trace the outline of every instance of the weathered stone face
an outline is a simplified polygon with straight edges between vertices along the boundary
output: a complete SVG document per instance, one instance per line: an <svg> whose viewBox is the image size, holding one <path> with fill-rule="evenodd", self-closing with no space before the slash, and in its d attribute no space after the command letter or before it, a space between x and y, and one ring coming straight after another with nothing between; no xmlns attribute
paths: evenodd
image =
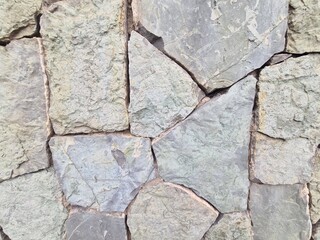
<svg viewBox="0 0 320 240"><path fill-rule="evenodd" d="M200 239L214 222L218 215L218 212L214 210L211 206L191 192L186 190L181 187L171 184L161 182L147 186L141 190L130 208L127 221L131 235L132 240L168 239L177 240L183 239L190 240L196 240Z"/></svg>
<svg viewBox="0 0 320 240"><path fill-rule="evenodd" d="M39 44L37 39L22 39L18 41L13 41L5 47L0 47L0 80L1 84L0 91L0 169L0 182L7 179L23 174L36 171L48 167L49 163L46 150L46 142L48 134L46 126L47 122L45 92L44 76L40 61Z"/></svg>
<svg viewBox="0 0 320 240"><path fill-rule="evenodd" d="M188 116L196 106L204 95L189 75L178 65L162 53L139 34L133 31L129 43L130 95L130 104L129 108L130 120L130 129L133 134L148 137L155 137L165 130Z"/></svg>
<svg viewBox="0 0 320 240"><path fill-rule="evenodd" d="M247 198L249 185L248 174L248 151L250 136L251 113L254 100L256 79L250 76L231 87L227 93L217 98L213 99L198 109L184 121L171 130L167 135L153 141L153 147L159 167L159 171L160 175L163 179L189 187L216 207L219 211L224 213L238 211L245 211L247 208Z"/></svg>
<svg viewBox="0 0 320 240"><path fill-rule="evenodd" d="M80 2L76 0L56 2L41 16L41 31L44 41L47 71L49 79L51 92L50 114L54 130L57 134L76 133L83 133L103 131L110 132L123 130L128 128L128 120L126 102L127 94L125 54L126 45L125 21L124 0L103 1L85 0Z"/></svg>

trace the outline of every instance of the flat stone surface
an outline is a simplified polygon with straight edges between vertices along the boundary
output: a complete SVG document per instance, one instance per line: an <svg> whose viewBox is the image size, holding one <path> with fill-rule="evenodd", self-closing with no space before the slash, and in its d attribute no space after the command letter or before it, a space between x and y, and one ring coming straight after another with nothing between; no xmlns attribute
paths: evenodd
<svg viewBox="0 0 320 240"><path fill-rule="evenodd" d="M289 17L289 25L287 41L287 51L293 53L315 52L320 51L320 6L319 1L315 0L290 0Z"/></svg>
<svg viewBox="0 0 320 240"><path fill-rule="evenodd" d="M310 210L311 220L313 224L317 223L320 219L320 149L317 149L317 152L315 158L314 170L311 181L309 184L309 187L311 199ZM319 234L319 238L320 240L320 236Z"/></svg>
<svg viewBox="0 0 320 240"><path fill-rule="evenodd" d="M161 37L163 42L159 41L158 45L163 45L164 51L181 63L192 73L200 84L209 92L219 88L228 87L255 69L259 68L272 57L275 53L283 51L285 46L285 35L287 28L288 1L270 0L266 1L252 0L245 1L223 0L216 1L210 0L199 1L169 0L133 0L132 4L134 17L136 24L141 25L156 36Z"/></svg>
<svg viewBox="0 0 320 240"><path fill-rule="evenodd" d="M22 39L18 41L13 41L5 47L0 47L0 79L1 83L0 92L0 157L0 182L13 177L48 167L49 163L46 150L46 142L48 134L47 128L46 101L45 96L44 75L41 66L38 39Z"/></svg>
<svg viewBox="0 0 320 240"><path fill-rule="evenodd" d="M126 65L126 44L125 21L124 0L101 1L87 0L69 0L67 1L60 1L51 5L49 9L44 11L41 21L41 32L43 39L45 51L47 72L49 80L51 93L50 100L50 115L55 133L60 134L73 133L106 132L120 131L128 128L127 100Z"/></svg>
<svg viewBox="0 0 320 240"><path fill-rule="evenodd" d="M35 240L44 239L44 235L46 240L58 240L62 239L63 226L67 216L66 211L60 201L62 197L59 185L52 169L48 170L26 175L0 183L0 225L5 233L9 236L11 240Z"/></svg>
<svg viewBox="0 0 320 240"><path fill-rule="evenodd" d="M199 195L207 200L221 212L225 213L237 211L245 211L247 208L247 201L249 185L248 174L248 152L250 136L250 128L255 91L256 80L253 76L249 76L231 87L227 93L211 100L196 110L184 121L176 126L167 134L153 141L153 147L159 168L160 175L164 180L180 184L192 189Z"/></svg>
<svg viewBox="0 0 320 240"><path fill-rule="evenodd" d="M98 213L84 212L78 212L70 214L71 215L66 222L66 239L71 240L90 240L88 239L97 240L127 240L127 235L125 223L125 219L121 217L116 217Z"/></svg>
<svg viewBox="0 0 320 240"><path fill-rule="evenodd" d="M91 206L101 211L117 212L123 212L137 193L142 185L152 176L153 170L153 157L151 151L150 140L146 138L133 137L129 135L121 134L109 134L107 135L93 135L89 136L83 135L59 137L53 137L50 141L50 148L52 152L54 165L56 171L61 181L63 190L67 200L70 204L85 207Z"/></svg>
<svg viewBox="0 0 320 240"><path fill-rule="evenodd" d="M130 122L130 131L136 135L148 137L155 137L165 130L171 127L189 115L199 102L205 96L199 88L189 75L189 74L173 61L162 53L139 34L133 31L129 43L130 96L130 104L129 108Z"/></svg>
<svg viewBox="0 0 320 240"><path fill-rule="evenodd" d="M253 225L254 239L265 240L275 239L288 240L298 239L303 240L309 240L311 236L311 223L309 215L308 202L308 189L306 185L297 184L295 185L278 185L276 186L256 184L252 183L250 190L250 196L249 207Z"/></svg>
<svg viewBox="0 0 320 240"><path fill-rule="evenodd" d="M168 239L175 240L179 240L183 239L188 240L199 240L216 220L218 213L211 206L191 192L179 186L160 182L153 185L147 186L140 191L137 197L129 209L127 222L131 235L132 240Z"/></svg>

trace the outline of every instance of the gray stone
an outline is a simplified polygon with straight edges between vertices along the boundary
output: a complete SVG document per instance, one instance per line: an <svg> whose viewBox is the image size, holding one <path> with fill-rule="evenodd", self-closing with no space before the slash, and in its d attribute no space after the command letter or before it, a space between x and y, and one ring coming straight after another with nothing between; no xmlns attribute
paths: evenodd
<svg viewBox="0 0 320 240"><path fill-rule="evenodd" d="M154 182L141 190L129 210L127 223L130 231L132 240L168 239L173 240L199 240L215 221L219 213L213 209L210 205L198 197L193 193L179 186L167 183L158 182Z"/></svg>
<svg viewBox="0 0 320 240"><path fill-rule="evenodd" d="M306 185L297 184L295 185L282 185L272 186L268 185L252 184L250 189L250 193L249 210L250 208L253 227L254 239L265 240L277 239L286 240L300 239L301 240L309 240L311 236L311 223L309 215L308 202L308 189Z"/></svg>
<svg viewBox="0 0 320 240"><path fill-rule="evenodd" d="M259 68L272 57L275 53L283 51L285 46L285 35L287 27L288 1L270 0L266 1L252 0L243 1L231 0L220 0L190 1L180 0L176 1L168 0L132 0L133 12L136 25L141 25L156 36L161 37L163 42L159 41L158 45L162 44L165 51L192 72L199 83L209 92L219 88L228 87L255 69Z"/></svg>
<svg viewBox="0 0 320 240"><path fill-rule="evenodd" d="M268 62L269 65L274 65L284 61L289 58L292 57L292 54L284 53L279 53L281 54L277 54L272 57Z"/></svg>
<svg viewBox="0 0 320 240"><path fill-rule="evenodd" d="M68 240L107 240L127 240L127 236L126 229L125 220L123 217L119 217L109 216L104 214L88 212L76 212L71 214L71 215L66 222L66 236Z"/></svg>
<svg viewBox="0 0 320 240"><path fill-rule="evenodd" d="M219 211L224 213L238 211L245 211L247 208L247 198L249 185L248 174L248 157L250 134L250 128L255 91L256 78L250 76L233 85L227 93L211 100L199 108L184 121L176 126L167 134L153 141L153 147L159 167L160 176L165 180L183 185L193 189L196 193L204 198L217 208Z"/></svg>
<svg viewBox="0 0 320 240"><path fill-rule="evenodd" d="M313 226L312 240L320 240L320 224L317 224Z"/></svg>
<svg viewBox="0 0 320 240"><path fill-rule="evenodd" d="M49 163L46 150L46 143L49 132L47 130L47 119L44 78L44 74L41 65L38 39L22 39L18 41L13 41L5 47L0 47L0 81L1 81L0 94L0 182L7 179L48 167Z"/></svg>
<svg viewBox="0 0 320 240"><path fill-rule="evenodd" d="M58 240L62 239L62 232L64 223L67 217L66 211L60 201L62 197L58 182L51 168L49 171L43 171L18 177L17 178L0 183L0 226L2 226L4 232L13 240L37 240L41 239L52 240Z"/></svg>
<svg viewBox="0 0 320 240"><path fill-rule="evenodd" d="M310 210L311 220L313 224L317 223L320 219L320 149L318 149L315 158L314 172L313 173L311 182L309 183L309 187L311 199ZM320 240L320 235L319 238Z"/></svg>
<svg viewBox="0 0 320 240"><path fill-rule="evenodd" d="M54 3L46 10L41 18L41 32L44 42L47 70L51 91L49 112L54 130L57 134L99 132L110 132L123 130L128 128L127 100L126 65L126 40L124 0L101 1L91 0L69 0Z"/></svg>
<svg viewBox="0 0 320 240"><path fill-rule="evenodd" d="M171 127L189 115L203 97L203 93L189 75L178 65L149 43L144 37L133 31L129 42L130 96L130 104L129 108L130 122L130 129L133 134L148 137L155 137L165 130Z"/></svg>
<svg viewBox="0 0 320 240"><path fill-rule="evenodd" d="M50 147L53 157L54 166L59 177L67 200L70 204L85 207L91 207L96 208L101 211L107 211L111 212L116 211L123 212L137 193L141 186L152 176L153 170L153 159L151 151L150 140L146 138L133 137L126 134L109 134L107 135L93 135L89 136L83 135L76 136L54 137L50 140Z"/></svg>

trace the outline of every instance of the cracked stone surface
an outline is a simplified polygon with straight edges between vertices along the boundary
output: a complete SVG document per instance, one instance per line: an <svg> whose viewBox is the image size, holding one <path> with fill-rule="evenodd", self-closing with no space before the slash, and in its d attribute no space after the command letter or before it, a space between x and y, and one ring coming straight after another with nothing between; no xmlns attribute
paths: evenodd
<svg viewBox="0 0 320 240"><path fill-rule="evenodd" d="M131 233L131 240L138 240L163 239L181 240L179 239L192 240L196 240L200 239L215 221L218 215L218 212L214 210L211 206L191 192L179 186L162 182L158 182L147 186L141 190L129 210L127 223Z"/></svg>
<svg viewBox="0 0 320 240"><path fill-rule="evenodd" d="M125 21L124 0L118 0L104 1L84 0L80 2L76 0L54 2L41 18L41 33L43 37L46 59L47 72L51 91L50 115L54 130L56 134L102 132L111 132L124 130L128 128L127 100L126 65L126 44ZM63 24L60 23L63 18Z"/></svg>
<svg viewBox="0 0 320 240"><path fill-rule="evenodd" d="M153 157L151 151L150 139L134 137L126 134L109 134L107 135L93 135L89 136L83 135L74 136L56 137L51 138L49 145L53 156L54 167L62 184L63 191L68 202L73 205L96 208L101 211L107 211L112 212L116 211L123 212L127 207L132 199L135 197L141 186L153 176Z"/></svg>
<svg viewBox="0 0 320 240"><path fill-rule="evenodd" d="M26 175L0 183L0 225L5 233L13 240L36 240L43 239L44 235L46 240L55 240L62 239L62 231L64 223L67 217L66 211L60 201L62 196L61 195L60 187L52 169L48 170Z"/></svg>
<svg viewBox="0 0 320 240"><path fill-rule="evenodd" d="M5 47L0 47L0 80L1 84L0 91L0 154L1 158L0 163L0 182L7 179L48 167L49 163L46 150L46 142L48 134L47 128L46 101L45 96L44 75L42 70L39 49L39 44L37 39L22 39L18 41L13 41Z"/></svg>
<svg viewBox="0 0 320 240"><path fill-rule="evenodd" d="M309 184L309 187L311 199L310 210L311 220L313 224L317 223L320 219L320 149L317 149L317 152L315 157L315 161L314 170L311 181ZM319 238L320 240L320 236L319 234Z"/></svg>
<svg viewBox="0 0 320 240"><path fill-rule="evenodd" d="M203 92L199 88L189 75L189 74L173 61L162 53L139 34L133 31L129 43L129 52L130 88L130 104L129 108L130 122L130 131L136 135L148 137L155 137L161 133L186 117L190 114L204 96Z"/></svg>
<svg viewBox="0 0 320 240"><path fill-rule="evenodd" d="M190 116L186 120L179 124L163 137L154 140L153 147L159 168L160 176L165 180L186 186L192 189L199 195L206 199L222 213L238 211L245 211L247 208L247 200L249 184L248 175L248 152L250 136L250 128L255 91L256 80L253 76L249 76L231 87L227 93L211 100L199 108Z"/></svg>
<svg viewBox="0 0 320 240"><path fill-rule="evenodd" d="M271 0L265 1L256 0L240 1L226 0L214 1L210 0L198 1L166 0L162 1L152 0L133 0L132 4L135 23L142 26L155 35L162 38L158 45L163 45L164 51L181 63L192 73L200 84L209 92L216 89L228 87L254 70L260 67L276 53L282 51L285 46L285 35L287 27L288 1Z"/></svg>
<svg viewBox="0 0 320 240"><path fill-rule="evenodd" d="M265 240L275 239L290 240L294 239L309 240L311 236L311 223L309 215L308 202L308 189L306 185L299 184L291 185L278 185L276 186L256 184L252 183L250 190L250 194L249 209L250 209L253 226L254 239Z"/></svg>

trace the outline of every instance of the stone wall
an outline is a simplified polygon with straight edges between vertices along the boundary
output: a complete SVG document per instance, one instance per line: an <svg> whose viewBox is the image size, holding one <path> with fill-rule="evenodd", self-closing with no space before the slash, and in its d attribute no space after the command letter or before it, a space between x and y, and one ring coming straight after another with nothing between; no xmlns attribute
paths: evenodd
<svg viewBox="0 0 320 240"><path fill-rule="evenodd" d="M320 12L320 0L131 0L31 0L3 1L0 6L0 240L210 240L320 240Z"/></svg>

